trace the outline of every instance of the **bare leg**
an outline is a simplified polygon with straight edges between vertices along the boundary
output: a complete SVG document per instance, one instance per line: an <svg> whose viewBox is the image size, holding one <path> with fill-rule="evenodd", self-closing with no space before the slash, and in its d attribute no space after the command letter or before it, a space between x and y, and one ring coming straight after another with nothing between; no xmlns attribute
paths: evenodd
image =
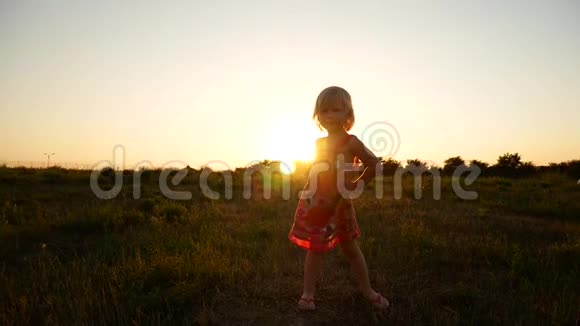
<svg viewBox="0 0 580 326"><path fill-rule="evenodd" d="M312 298L314 297L315 291L316 282L320 272L323 259L323 254L319 253L315 253L309 250L306 255L304 269L304 282L303 297Z"/></svg>
<svg viewBox="0 0 580 326"><path fill-rule="evenodd" d="M341 243L341 250L344 255L350 263L352 273L354 277L358 283L360 291L365 298L372 300L376 293L372 290L369 279L367 265L364 257L356 241L353 240Z"/></svg>
<svg viewBox="0 0 580 326"><path fill-rule="evenodd" d="M343 253L350 262L352 272L359 285L359 288L363 296L369 300L375 308L381 309L383 311L390 307L390 302L380 294L376 292L371 288L366 261L356 241L352 240L341 244L341 249Z"/></svg>

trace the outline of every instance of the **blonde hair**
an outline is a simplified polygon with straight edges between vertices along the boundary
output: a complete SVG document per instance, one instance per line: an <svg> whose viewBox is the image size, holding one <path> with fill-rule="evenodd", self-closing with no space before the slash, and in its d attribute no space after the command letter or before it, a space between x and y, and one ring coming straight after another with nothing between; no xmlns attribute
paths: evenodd
<svg viewBox="0 0 580 326"><path fill-rule="evenodd" d="M318 95L315 106L312 118L316 123L319 129L323 129L319 121L318 117L323 104L327 98L333 96L337 96L347 110L348 112L346 120L343 123L343 127L345 131L349 131L352 127L355 121L355 120L352 102L350 94L344 89L340 87L336 86L331 86L326 88Z"/></svg>

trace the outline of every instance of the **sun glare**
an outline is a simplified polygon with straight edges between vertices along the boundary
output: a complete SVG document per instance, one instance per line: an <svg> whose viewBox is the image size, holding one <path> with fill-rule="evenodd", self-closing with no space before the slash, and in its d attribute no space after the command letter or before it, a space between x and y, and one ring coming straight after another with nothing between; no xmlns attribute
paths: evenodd
<svg viewBox="0 0 580 326"><path fill-rule="evenodd" d="M295 165L293 164L289 165L285 164L282 164L280 168L280 171L284 174L292 174L295 170Z"/></svg>
<svg viewBox="0 0 580 326"><path fill-rule="evenodd" d="M267 159L281 161L281 172L289 174L295 171L294 161L311 161L314 157L314 146L316 138L319 137L315 129L310 132L295 129L296 124L290 120L272 126L270 136L265 139L265 155Z"/></svg>

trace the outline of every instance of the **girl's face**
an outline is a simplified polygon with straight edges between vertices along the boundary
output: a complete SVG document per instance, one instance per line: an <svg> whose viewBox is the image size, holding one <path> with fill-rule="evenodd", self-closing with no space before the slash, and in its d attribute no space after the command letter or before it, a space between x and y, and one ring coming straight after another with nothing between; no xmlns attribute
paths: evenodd
<svg viewBox="0 0 580 326"><path fill-rule="evenodd" d="M335 96L331 96L323 101L318 113L318 119L322 127L329 132L343 130L344 125L347 119L349 114L348 110L344 104L339 98Z"/></svg>

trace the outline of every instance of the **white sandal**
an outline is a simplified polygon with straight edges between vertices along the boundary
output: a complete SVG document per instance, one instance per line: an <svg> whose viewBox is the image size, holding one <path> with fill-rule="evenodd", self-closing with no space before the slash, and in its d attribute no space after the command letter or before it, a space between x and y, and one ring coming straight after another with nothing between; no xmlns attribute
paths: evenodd
<svg viewBox="0 0 580 326"><path fill-rule="evenodd" d="M298 308L301 310L314 310L316 309L314 301L314 298L310 298L302 296L299 300L298 303Z"/></svg>
<svg viewBox="0 0 580 326"><path fill-rule="evenodd" d="M376 292L376 295L374 299L370 300L374 308L380 309L381 310L385 310L389 309L391 305L389 301L389 300L384 297L378 292Z"/></svg>

